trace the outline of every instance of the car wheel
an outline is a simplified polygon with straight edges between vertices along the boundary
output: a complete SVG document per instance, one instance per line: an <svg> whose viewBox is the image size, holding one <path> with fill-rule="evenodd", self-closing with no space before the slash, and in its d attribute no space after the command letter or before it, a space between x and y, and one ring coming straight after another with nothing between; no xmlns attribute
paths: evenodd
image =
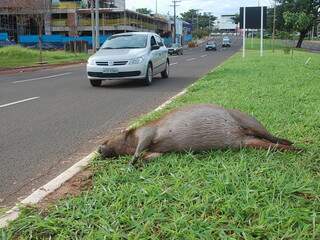
<svg viewBox="0 0 320 240"><path fill-rule="evenodd" d="M93 87L100 87L102 83L102 80L100 80L90 79L90 82Z"/></svg>
<svg viewBox="0 0 320 240"><path fill-rule="evenodd" d="M165 70L161 72L161 77L164 78L168 78L169 76L169 62L167 61L166 65L166 69Z"/></svg>
<svg viewBox="0 0 320 240"><path fill-rule="evenodd" d="M143 81L144 85L147 86L151 85L152 84L153 76L153 71L151 63L150 65L149 63L146 75Z"/></svg>
<svg viewBox="0 0 320 240"><path fill-rule="evenodd" d="M183 51L181 51L181 55L183 55Z"/></svg>

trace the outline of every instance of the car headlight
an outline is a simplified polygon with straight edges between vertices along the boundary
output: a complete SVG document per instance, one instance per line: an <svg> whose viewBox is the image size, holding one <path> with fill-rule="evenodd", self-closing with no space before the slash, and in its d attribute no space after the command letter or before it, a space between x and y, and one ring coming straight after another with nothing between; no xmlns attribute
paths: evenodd
<svg viewBox="0 0 320 240"><path fill-rule="evenodd" d="M129 64L132 64L130 65L135 64L141 64L144 60L146 58L142 57L138 57L138 58L131 59L129 62Z"/></svg>
<svg viewBox="0 0 320 240"><path fill-rule="evenodd" d="M89 58L87 62L89 66L90 65L95 65L95 60L91 58Z"/></svg>

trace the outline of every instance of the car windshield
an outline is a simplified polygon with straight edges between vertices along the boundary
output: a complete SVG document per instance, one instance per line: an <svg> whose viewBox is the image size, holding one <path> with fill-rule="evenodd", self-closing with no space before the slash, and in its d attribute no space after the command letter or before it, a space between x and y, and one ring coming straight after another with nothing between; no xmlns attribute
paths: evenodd
<svg viewBox="0 0 320 240"><path fill-rule="evenodd" d="M223 41L229 41L229 39L230 38L227 37L223 38Z"/></svg>
<svg viewBox="0 0 320 240"><path fill-rule="evenodd" d="M172 44L173 49L174 48L178 48L179 46L179 44Z"/></svg>
<svg viewBox="0 0 320 240"><path fill-rule="evenodd" d="M214 43L212 42L208 42L207 45L214 45Z"/></svg>
<svg viewBox="0 0 320 240"><path fill-rule="evenodd" d="M113 36L102 45L101 49L124 49L145 48L147 44L147 35L137 35L131 34L132 35L127 34L129 35L117 35Z"/></svg>

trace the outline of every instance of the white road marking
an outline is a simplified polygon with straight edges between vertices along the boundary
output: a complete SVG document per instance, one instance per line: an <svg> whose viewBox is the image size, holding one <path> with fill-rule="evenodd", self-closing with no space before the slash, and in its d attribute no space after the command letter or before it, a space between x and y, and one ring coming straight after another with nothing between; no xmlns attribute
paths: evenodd
<svg viewBox="0 0 320 240"><path fill-rule="evenodd" d="M209 55L206 54L204 55L202 55L201 58L203 58Z"/></svg>
<svg viewBox="0 0 320 240"><path fill-rule="evenodd" d="M9 103L2 105L0 105L0 108L8 107L9 106L14 105L25 102L37 99L41 98L39 97L34 97L26 99L25 99L18 101Z"/></svg>
<svg viewBox="0 0 320 240"><path fill-rule="evenodd" d="M23 80L20 80L12 82L13 84L27 82L39 80L46 79L54 78L67 75L69 75L73 72L68 72L66 73L60 74L48 76L36 78Z"/></svg>
<svg viewBox="0 0 320 240"><path fill-rule="evenodd" d="M195 58L191 58L189 59L185 60L187 61L192 61L197 59Z"/></svg>
<svg viewBox="0 0 320 240"><path fill-rule="evenodd" d="M175 63L171 63L170 66L177 65L178 63L176 61Z"/></svg>

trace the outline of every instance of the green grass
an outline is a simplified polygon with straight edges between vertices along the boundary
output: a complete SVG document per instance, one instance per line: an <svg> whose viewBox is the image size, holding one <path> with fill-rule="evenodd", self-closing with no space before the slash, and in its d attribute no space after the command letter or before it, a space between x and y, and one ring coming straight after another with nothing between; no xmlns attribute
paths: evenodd
<svg viewBox="0 0 320 240"><path fill-rule="evenodd" d="M24 48L20 46L10 46L8 47L0 48L0 68L5 68L24 67L38 65L39 59L39 51L32 49ZM88 54L83 53L79 54L67 53L63 51L43 51L43 60L51 64L64 63L87 60Z"/></svg>
<svg viewBox="0 0 320 240"><path fill-rule="evenodd" d="M234 56L224 64L189 88L187 94L179 98L162 111L142 116L136 123L135 127L159 116L170 109L190 103L217 103L229 108L236 108L254 115L273 133L296 142L298 146L305 148L305 153L289 153L271 152L246 149L239 151L211 151L200 154L187 153L181 154L168 154L137 170L127 167L129 156L108 162L97 157L92 164L95 171L93 189L80 196L61 201L45 211L34 208L24 208L22 216L2 232L3 237L25 239L47 239L51 237L55 239L320 239L320 147L319 125L320 113L320 55L297 51L293 58L278 51L273 55L269 50L264 57L260 59L258 51L249 51L247 59L243 60L240 53ZM307 66L306 61L310 56L311 60Z"/></svg>

